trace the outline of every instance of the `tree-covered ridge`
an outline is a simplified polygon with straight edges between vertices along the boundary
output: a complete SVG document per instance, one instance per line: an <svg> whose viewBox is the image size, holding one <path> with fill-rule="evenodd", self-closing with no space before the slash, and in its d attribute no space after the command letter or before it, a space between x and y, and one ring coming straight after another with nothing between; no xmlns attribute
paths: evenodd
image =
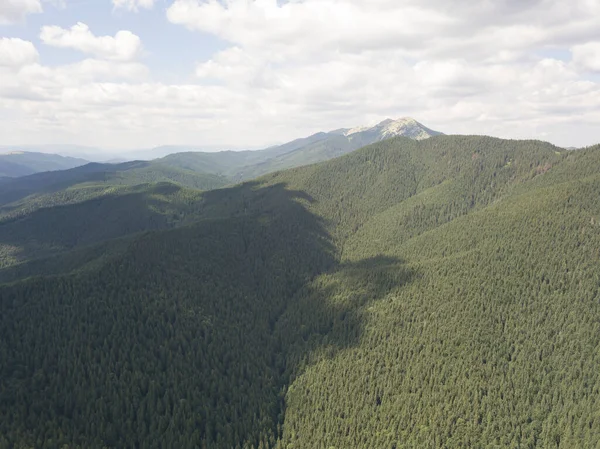
<svg viewBox="0 0 600 449"><path fill-rule="evenodd" d="M596 447L600 446L600 275L597 269L600 257L600 147L569 153L548 144L474 137L438 137L419 143L404 139L382 142L330 162L270 175L251 183L191 196L187 206L193 220L166 231L154 231L58 255L17 266L0 290L0 447L41 447L360 448L483 447L547 448ZM52 266L52 276L39 276Z"/></svg>
<svg viewBox="0 0 600 449"><path fill-rule="evenodd" d="M426 200L420 198L439 190L439 199L432 202L448 212L448 220L495 201L544 172L544 167L550 167L568 159L571 153L544 142L532 141L512 141L482 137L458 136L441 136L417 142L402 137L369 146L349 155L325 163L266 176L268 182L289 182L291 188L305 191L315 198L315 209L318 214L327 217L331 222L331 232L343 240L361 228L376 215L394 207L404 210L401 202L411 199L404 206L414 203L429 204L431 197Z"/></svg>
<svg viewBox="0 0 600 449"><path fill-rule="evenodd" d="M193 221L195 207L201 191L220 187L227 183L223 177L139 162L116 164L91 164L68 171L42 173L9 181L7 189L0 189L0 267L6 267L36 258L50 256L69 250L115 238L123 237L142 231L172 228ZM0 279L7 278L0 273Z"/></svg>
<svg viewBox="0 0 600 449"><path fill-rule="evenodd" d="M600 176L594 179L527 194L494 205L427 232L389 251L412 261L408 266L416 274L410 284L395 289L366 309L362 344L314 362L290 387L284 441L302 447L597 447L600 440L600 377L600 277L598 273L600 234L598 225Z"/></svg>

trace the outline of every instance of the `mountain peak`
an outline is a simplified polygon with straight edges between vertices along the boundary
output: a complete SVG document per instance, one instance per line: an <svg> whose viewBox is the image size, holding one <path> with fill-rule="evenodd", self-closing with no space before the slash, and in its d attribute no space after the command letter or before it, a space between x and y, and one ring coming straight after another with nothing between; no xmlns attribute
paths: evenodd
<svg viewBox="0 0 600 449"><path fill-rule="evenodd" d="M389 118L381 122L374 127L378 127L377 128L393 126L423 126L414 119L410 117L403 117L398 119L393 119Z"/></svg>
<svg viewBox="0 0 600 449"><path fill-rule="evenodd" d="M386 126L396 121L394 120L389 118L384 120L383 121L376 125L376 127L381 127Z"/></svg>
<svg viewBox="0 0 600 449"><path fill-rule="evenodd" d="M441 133L432 130L424 126L411 117L404 117L396 120L390 118L386 119L372 127L360 127L344 130L343 134L351 139L356 137L357 134L367 133L371 135L375 134L375 141L387 139L399 136L403 136L418 140L423 140Z"/></svg>

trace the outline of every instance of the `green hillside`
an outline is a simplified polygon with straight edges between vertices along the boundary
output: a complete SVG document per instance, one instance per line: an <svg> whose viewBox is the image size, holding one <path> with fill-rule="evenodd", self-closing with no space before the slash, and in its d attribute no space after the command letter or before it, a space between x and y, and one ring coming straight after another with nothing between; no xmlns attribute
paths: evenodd
<svg viewBox="0 0 600 449"><path fill-rule="evenodd" d="M275 171L298 167L329 160L353 151L371 142L363 144L359 141L351 141L346 137L339 135L326 135L326 138L319 139L285 153L281 154L275 155L262 162L237 168L232 175L234 180L246 180L261 176Z"/></svg>
<svg viewBox="0 0 600 449"><path fill-rule="evenodd" d="M366 127L359 130L342 129L325 133L318 133L306 139L300 139L285 145L261 152L267 157L262 161L256 161L251 164L246 163L243 167L236 167L235 171L229 173L236 182L251 179L280 170L293 168L325 161L344 155L367 145L399 136L420 140L442 134L430 129L410 118L405 118L396 121L388 119L371 128Z"/></svg>
<svg viewBox="0 0 600 449"><path fill-rule="evenodd" d="M11 180L0 191L0 266L5 268L34 259L51 256L115 238L125 237L143 231L173 228L193 221L200 190L209 190L223 186L227 182L222 176L197 173L188 170L144 162L132 162L115 165L107 164L92 164L61 172L48 172ZM38 262L36 266L46 267L39 272L45 273L48 268L55 273L57 263L53 261L48 263ZM13 274L0 273L0 279L11 279Z"/></svg>
<svg viewBox="0 0 600 449"><path fill-rule="evenodd" d="M247 180L260 175L277 170L277 166L271 167L269 161L281 158L292 152L301 153L312 150L313 144L325 141L332 136L326 133L318 133L306 138L300 138L282 145L271 147L263 150L247 151L229 151L209 152L191 151L174 153L154 161L167 166L188 170L199 173L210 173L225 176L233 180ZM316 161L296 157L291 166L295 167L308 164ZM324 153L318 161L326 160L336 156Z"/></svg>
<svg viewBox="0 0 600 449"><path fill-rule="evenodd" d="M335 448L416 448L431 447L600 448L600 146L572 153L538 141L508 141L483 137L443 136L418 142L403 138L380 142L329 162L271 174L253 182L202 193L166 185L138 187L128 195L157 199L155 218L178 219L174 226L109 240L111 229L89 214L86 201L13 216L24 224L0 235L17 253L30 251L20 264L0 269L0 351L0 447ZM56 208L66 216L91 218L64 231L79 236L72 240L41 225ZM97 205L99 214L119 227L130 197L124 194ZM65 249L48 259L26 245L28 235Z"/></svg>

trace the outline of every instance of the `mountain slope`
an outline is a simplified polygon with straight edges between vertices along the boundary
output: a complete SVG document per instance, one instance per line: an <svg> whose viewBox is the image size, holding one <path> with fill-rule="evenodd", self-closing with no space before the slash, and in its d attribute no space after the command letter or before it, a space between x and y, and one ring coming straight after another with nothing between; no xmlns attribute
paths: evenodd
<svg viewBox="0 0 600 449"><path fill-rule="evenodd" d="M403 258L413 275L411 282L396 287L392 276L349 290L335 275L316 280L313 285L332 285L327 304L359 304L363 329L362 344L317 357L288 389L284 444L302 447L481 447L497 444L504 447L595 447L600 425L594 411L600 396L598 320L600 313L597 266L598 257L600 203L596 194L600 186L600 148L562 161L551 156L485 151L484 141L478 152L461 155L479 154L472 166L463 166L464 181L446 179L389 208L376 204L364 226L344 242L344 259L350 262L370 257ZM478 196L473 206L467 186L501 184L502 178L510 180L509 195ZM322 344L348 334L343 322L334 320ZM375 191L385 187L376 178L364 184ZM368 203L374 201L367 187L358 194ZM380 299L373 301L372 286L379 285ZM459 184L462 198L451 194L453 184ZM460 155L447 154L442 167ZM353 168L347 177L366 176ZM478 172L491 162L495 170ZM373 153L365 160L377 163ZM294 327L284 320L282 329ZM338 197L323 208L332 208Z"/></svg>
<svg viewBox="0 0 600 449"><path fill-rule="evenodd" d="M29 202L26 208L20 208L0 216L0 267L7 267L37 258L55 255L74 249L116 238L126 237L139 232L161 229L167 229L182 225L193 219L201 192L169 183L157 183L132 186L76 188L70 191L41 197L38 203ZM57 205L51 207L52 199Z"/></svg>
<svg viewBox="0 0 600 449"><path fill-rule="evenodd" d="M297 167L328 160L349 153L369 144L396 137L402 136L417 140L422 140L441 134L428 128L411 118L403 118L398 120L388 119L372 127L365 127L353 129L343 129L330 132L317 134L306 140L293 142L282 147L271 149L273 155L263 162L239 168L234 175L236 180L251 179L274 171Z"/></svg>
<svg viewBox="0 0 600 449"><path fill-rule="evenodd" d="M0 177L18 177L46 171L64 170L80 166L89 163L82 159L61 156L54 154L50 154L19 151L11 151L0 154Z"/></svg>
<svg viewBox="0 0 600 449"><path fill-rule="evenodd" d="M190 170L202 173L211 173L223 175L235 181L241 181L251 179L274 171L306 165L331 159L353 151L364 146L383 140L401 136L409 137L417 140L421 140L441 134L426 127L411 118L405 118L394 121L390 119L384 121L372 127L336 130L327 133L323 132L304 138L294 140L285 144L255 151L227 151L210 153L200 152L188 152L171 154L157 161L166 165Z"/></svg>
<svg viewBox="0 0 600 449"><path fill-rule="evenodd" d="M83 271L70 262L51 276L40 276L34 261L21 265L21 272L0 288L0 444L83 447L362 447L596 447L600 442L600 420L597 413L600 396L600 279L597 268L600 256L600 147L570 153L545 143L459 136L439 136L419 142L404 138L383 141L332 161L268 175L258 181L200 194L193 202L195 221L186 226L134 236L103 260L93 258L106 247L89 247L94 264Z"/></svg>
<svg viewBox="0 0 600 449"><path fill-rule="evenodd" d="M0 211L17 207L24 207L28 209L45 204L61 204L60 196L68 195L69 191L81 188L86 188L83 193L93 192L89 187L97 187L130 186L147 183L166 182L173 182L183 186L204 190L221 187L229 183L226 179L218 175L201 173L156 162L133 161L120 164L106 164L92 163L69 170L53 172L42 173L7 181L3 185L0 195ZM23 199L23 202L15 205L6 206Z"/></svg>

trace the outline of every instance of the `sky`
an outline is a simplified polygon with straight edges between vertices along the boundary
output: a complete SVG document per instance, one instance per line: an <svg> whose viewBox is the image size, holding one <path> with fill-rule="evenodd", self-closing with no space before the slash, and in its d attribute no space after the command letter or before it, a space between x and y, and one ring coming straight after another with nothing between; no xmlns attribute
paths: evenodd
<svg viewBox="0 0 600 449"><path fill-rule="evenodd" d="M600 0L97 0L0 0L0 145L39 144L73 144L115 149L145 148L169 144L216 148L257 148L327 130L373 124L387 118L412 117L429 127L450 134L482 134L508 138L541 139L563 146L579 147L600 143Z"/></svg>

